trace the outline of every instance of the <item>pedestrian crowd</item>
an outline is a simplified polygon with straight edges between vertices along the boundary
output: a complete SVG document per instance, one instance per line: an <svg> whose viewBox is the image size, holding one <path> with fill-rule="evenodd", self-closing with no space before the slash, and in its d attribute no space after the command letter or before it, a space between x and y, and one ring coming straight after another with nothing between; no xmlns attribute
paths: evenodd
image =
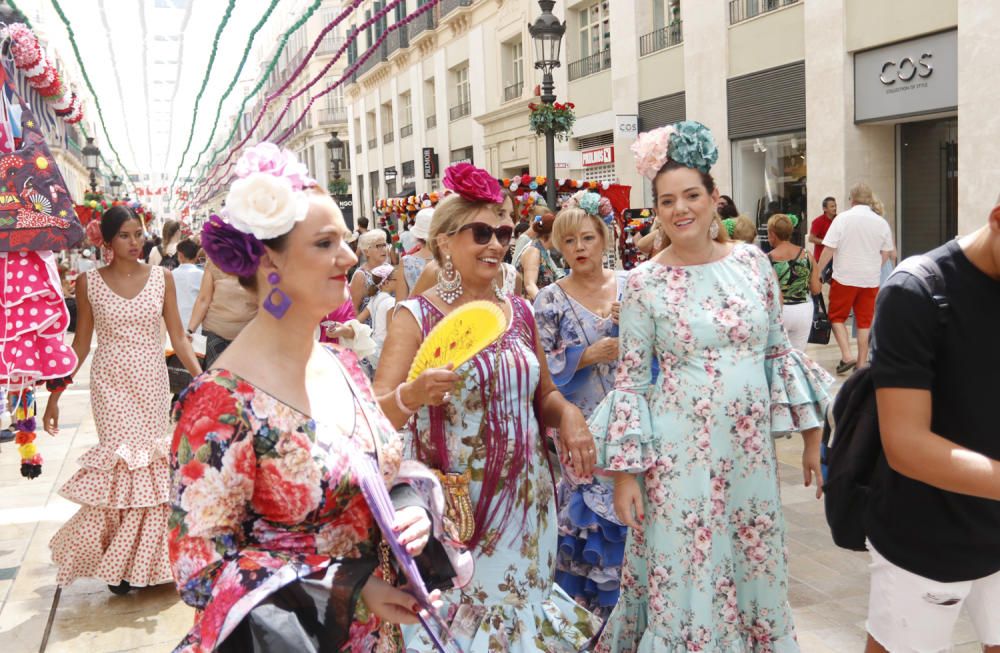
<svg viewBox="0 0 1000 653"><path fill-rule="evenodd" d="M717 186L710 171L718 155L710 130L689 120L641 134L632 148L637 169L653 187L654 224L634 243L649 259L629 272L608 267L606 252L618 239L602 218L597 192L579 191L554 208L536 204L521 221L517 201L489 172L464 163L447 169L441 202L414 215L402 257L385 231L360 218L351 232L336 204L291 153L262 142L241 160L222 215L212 215L194 239L169 220L152 248L139 215L121 205L100 217L101 243L68 262L65 288L75 316L73 347L81 367L98 339L89 377L98 441L60 492L81 507L50 542L61 586L81 577L100 577L115 594L170 581L197 616L177 651L428 651L509 652L797 651L774 438L801 435L803 483L823 497L826 455L845 435L824 435L834 378L804 353L826 318L841 354L836 373L870 381L878 416L870 475L854 506L871 554L868 651L947 651L958 614L966 609L987 652L1000 652L1000 442L990 411L1000 365L1000 198L983 227L894 270L895 244L881 204L864 182L851 187L845 212L828 196L803 243L799 216L774 212L759 230ZM495 335L458 358L450 351L489 329L469 317L474 309L496 321ZM59 430L59 400L71 377L53 386L42 423L51 434Z"/></svg>

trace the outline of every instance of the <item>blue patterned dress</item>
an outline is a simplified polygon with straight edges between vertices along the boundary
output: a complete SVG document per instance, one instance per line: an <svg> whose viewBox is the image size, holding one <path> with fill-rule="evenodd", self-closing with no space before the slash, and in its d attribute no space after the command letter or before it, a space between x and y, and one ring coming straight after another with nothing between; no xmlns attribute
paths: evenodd
<svg viewBox="0 0 1000 653"><path fill-rule="evenodd" d="M597 475L594 482L578 482L565 467L558 486L559 504L559 552L556 578L561 587L583 605L599 616L606 617L618 601L622 561L627 530L614 513L613 486L609 477ZM592 412L613 388L617 361L592 365L582 369L576 369L585 349L605 337L618 337L618 326L609 316L602 318L568 295L557 281L541 290L534 301L534 306L540 341L545 352L550 373L561 392L589 418ZM618 298L624 288L625 272L618 275Z"/></svg>
<svg viewBox="0 0 1000 653"><path fill-rule="evenodd" d="M414 254L402 256L401 265L404 278L408 291L412 293L429 259Z"/></svg>
<svg viewBox="0 0 1000 653"><path fill-rule="evenodd" d="M600 622L554 583L557 539L553 483L532 402L541 371L534 349L534 320L529 305L521 298L511 296L512 319L506 333L495 343L455 370L465 380L444 407L422 408L411 423L415 435L409 445L410 455L443 472L472 474L469 488L477 525L473 548L475 573L467 587L445 592L443 614L465 653L577 653L596 633ZM398 304L413 313L425 337L444 315L422 295ZM435 652L420 626L402 628L407 652ZM490 477L500 481L488 487Z"/></svg>
<svg viewBox="0 0 1000 653"><path fill-rule="evenodd" d="M643 531L629 533L622 576L622 595L595 650L602 652L680 653L695 650L733 653L798 652L788 599L783 517L772 434L799 431L821 425L828 398L831 376L791 347L782 324L779 286L766 256L755 247L739 243L725 259L702 265L666 266L652 260L633 270L628 279L621 309L621 356L614 390L592 414L590 425L598 444L598 465L607 469L642 473L645 515ZM654 386L650 384L650 361L659 360L660 374Z"/></svg>

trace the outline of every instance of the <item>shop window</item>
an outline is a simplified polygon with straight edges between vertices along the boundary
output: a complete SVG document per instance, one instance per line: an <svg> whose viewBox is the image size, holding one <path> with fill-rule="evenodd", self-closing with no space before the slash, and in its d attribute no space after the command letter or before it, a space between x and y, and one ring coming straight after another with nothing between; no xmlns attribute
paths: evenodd
<svg viewBox="0 0 1000 653"><path fill-rule="evenodd" d="M798 215L801 219L793 241L801 245L806 222L806 132L793 133L744 139L733 142L733 198L740 213L749 217L757 223L759 233L766 229L767 218L776 213L792 213Z"/></svg>

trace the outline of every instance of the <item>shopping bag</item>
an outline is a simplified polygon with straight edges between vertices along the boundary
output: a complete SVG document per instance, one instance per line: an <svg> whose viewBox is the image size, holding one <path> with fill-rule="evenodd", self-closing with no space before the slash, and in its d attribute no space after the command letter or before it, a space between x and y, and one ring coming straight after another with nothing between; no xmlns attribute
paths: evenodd
<svg viewBox="0 0 1000 653"><path fill-rule="evenodd" d="M810 343L824 345L829 344L831 333L831 324L822 294L813 295L814 309L813 319L808 341Z"/></svg>
<svg viewBox="0 0 1000 653"><path fill-rule="evenodd" d="M20 147L11 152L0 155L0 251L17 251L64 250L76 246L84 238L84 230L79 221L62 175L54 160L29 106L21 99L6 70L0 66L4 95L20 108L19 124L21 133ZM9 120L16 121L17 111L9 111ZM16 130L16 126L8 123L4 128Z"/></svg>

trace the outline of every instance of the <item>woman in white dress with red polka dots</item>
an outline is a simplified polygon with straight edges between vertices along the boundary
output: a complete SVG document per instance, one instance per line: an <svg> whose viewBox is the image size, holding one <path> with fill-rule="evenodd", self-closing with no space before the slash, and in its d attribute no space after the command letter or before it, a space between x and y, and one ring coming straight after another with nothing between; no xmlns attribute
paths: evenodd
<svg viewBox="0 0 1000 653"><path fill-rule="evenodd" d="M62 587L81 577L102 578L114 593L126 593L130 588L172 582L167 549L167 522L169 514L169 385L160 328L162 316L178 356L193 377L202 372L181 324L172 277L164 267L141 264L145 228L136 214L125 206L114 206L103 214L100 227L104 245L113 251L112 263L102 269L90 271L77 280L78 322L73 345L81 366L91 350L92 333L96 326L98 344L90 374L92 410L100 442L79 459L80 468L60 490L60 494L82 506L50 541L53 561L59 566L58 583ZM53 392L43 418L45 430L54 435L58 430L60 392Z"/></svg>

